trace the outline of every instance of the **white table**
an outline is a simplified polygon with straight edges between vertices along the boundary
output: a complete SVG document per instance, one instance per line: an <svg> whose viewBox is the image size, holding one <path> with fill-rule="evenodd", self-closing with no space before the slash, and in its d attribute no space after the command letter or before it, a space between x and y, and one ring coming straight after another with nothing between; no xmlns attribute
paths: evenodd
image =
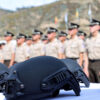
<svg viewBox="0 0 100 100"><path fill-rule="evenodd" d="M67 91L61 90L59 96L55 98L49 98L44 100L100 100L100 84L91 83L89 88L84 88L83 84L81 84L81 91L80 96L75 96L75 93L71 90L72 91ZM5 98L1 93L0 96L0 100L5 100Z"/></svg>
<svg viewBox="0 0 100 100"><path fill-rule="evenodd" d="M84 88L82 83L81 85L81 91L80 96L75 96L75 93L72 91L65 91L61 90L60 93L61 94L57 97L55 98L45 99L48 100L100 100L100 84L91 83L89 88Z"/></svg>

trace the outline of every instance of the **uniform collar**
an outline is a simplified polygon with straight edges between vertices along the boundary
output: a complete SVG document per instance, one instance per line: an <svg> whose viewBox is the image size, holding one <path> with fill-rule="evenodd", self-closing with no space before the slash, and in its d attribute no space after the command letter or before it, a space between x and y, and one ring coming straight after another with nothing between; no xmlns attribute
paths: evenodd
<svg viewBox="0 0 100 100"><path fill-rule="evenodd" d="M17 47L25 46L27 44L23 43L20 45L17 44Z"/></svg>
<svg viewBox="0 0 100 100"><path fill-rule="evenodd" d="M34 44L41 43L41 40L37 40L39 41L32 43Z"/></svg>
<svg viewBox="0 0 100 100"><path fill-rule="evenodd" d="M6 42L6 44L10 44L12 40L8 41L10 42Z"/></svg>
<svg viewBox="0 0 100 100"><path fill-rule="evenodd" d="M92 39L100 38L100 33L99 31L96 37L92 37Z"/></svg>
<svg viewBox="0 0 100 100"><path fill-rule="evenodd" d="M71 40L75 40L79 38L78 37L77 35L72 39L71 37Z"/></svg>
<svg viewBox="0 0 100 100"><path fill-rule="evenodd" d="M41 43L41 40L40 40L36 43Z"/></svg>
<svg viewBox="0 0 100 100"><path fill-rule="evenodd" d="M57 42L57 41L56 37L54 40L49 43Z"/></svg>

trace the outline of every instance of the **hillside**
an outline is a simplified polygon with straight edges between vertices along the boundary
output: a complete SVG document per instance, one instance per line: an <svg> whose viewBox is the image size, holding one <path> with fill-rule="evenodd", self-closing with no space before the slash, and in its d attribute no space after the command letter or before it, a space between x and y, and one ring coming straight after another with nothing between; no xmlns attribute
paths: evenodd
<svg viewBox="0 0 100 100"><path fill-rule="evenodd" d="M29 8L21 9L15 12L8 12L10 11L1 12L1 10L0 9L0 13L2 13L2 16L0 16L0 34L3 35L3 33L7 30L14 32L16 35L18 32L22 32L26 34L31 34L33 29L35 28L42 29L45 33L46 28L50 26L53 26L59 28L60 30L64 30L66 29L65 24L64 18L66 13L68 13L69 17L69 21L79 23L81 25L81 29L85 30L85 32L88 32L89 27L88 29L87 25L89 24L89 19L88 12L89 4L93 5L92 6L93 15L92 17L100 20L100 4L100 0L60 0L54 3L38 7L33 7ZM81 20L77 20L75 16L76 11L77 7L79 9L80 15L79 13L80 19ZM58 18L58 22L56 25L54 22L54 18L56 17Z"/></svg>

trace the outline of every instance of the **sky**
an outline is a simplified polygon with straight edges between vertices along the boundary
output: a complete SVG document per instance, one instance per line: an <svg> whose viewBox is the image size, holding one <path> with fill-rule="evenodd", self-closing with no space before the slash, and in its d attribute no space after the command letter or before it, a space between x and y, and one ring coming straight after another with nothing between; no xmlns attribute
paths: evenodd
<svg viewBox="0 0 100 100"><path fill-rule="evenodd" d="M0 8L6 9L9 10L16 10L16 8L28 7L33 6L39 6L45 4L51 3L55 1L58 1L56 0L0 0Z"/></svg>

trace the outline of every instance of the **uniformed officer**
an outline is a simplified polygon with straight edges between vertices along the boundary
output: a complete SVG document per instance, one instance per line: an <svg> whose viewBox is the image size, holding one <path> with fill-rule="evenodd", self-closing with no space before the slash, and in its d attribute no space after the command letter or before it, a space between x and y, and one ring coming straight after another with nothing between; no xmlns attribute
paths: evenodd
<svg viewBox="0 0 100 100"><path fill-rule="evenodd" d="M77 34L77 36L83 40L84 42L86 38L86 36L87 34L84 32L80 30L79 30Z"/></svg>
<svg viewBox="0 0 100 100"><path fill-rule="evenodd" d="M46 45L48 42L48 36L46 34L41 37L41 38L43 45L43 53L45 56L45 51Z"/></svg>
<svg viewBox="0 0 100 100"><path fill-rule="evenodd" d="M25 42L24 44L26 37L27 36L21 33L20 32L17 36L17 43L15 55L15 61L16 63L25 61L25 60L29 59L29 55L28 48L27 49Z"/></svg>
<svg viewBox="0 0 100 100"><path fill-rule="evenodd" d="M31 57L31 52L30 54L32 46L33 45L32 36L27 36L26 39L26 46L28 51L30 55L29 58Z"/></svg>
<svg viewBox="0 0 100 100"><path fill-rule="evenodd" d="M58 35L58 39L61 43L62 44L65 51L65 47L64 46L65 46L65 42L67 42L67 38L68 34L66 32L62 31L60 31ZM63 59L64 57L65 59L65 54L64 56L65 52L64 50Z"/></svg>
<svg viewBox="0 0 100 100"><path fill-rule="evenodd" d="M43 35L41 39L44 44L47 44L48 42L48 36L47 35Z"/></svg>
<svg viewBox="0 0 100 100"><path fill-rule="evenodd" d="M52 27L49 27L47 31L48 37L49 42L48 43L45 47L45 55L47 56L51 56L62 59L63 57L63 47L61 43L56 39L56 34L58 31L58 30Z"/></svg>
<svg viewBox="0 0 100 100"><path fill-rule="evenodd" d="M6 44L3 48L4 62L4 64L8 66L9 67L13 65L14 64L15 52L15 45L12 44L12 39L14 35L14 34L10 32L6 32L4 35L5 39L7 43Z"/></svg>
<svg viewBox="0 0 100 100"><path fill-rule="evenodd" d="M33 45L31 49L31 57L41 56L44 55L43 48L44 46L41 40L40 40L43 33L39 30L36 29L33 31L32 38L34 42Z"/></svg>
<svg viewBox="0 0 100 100"><path fill-rule="evenodd" d="M89 73L90 81L93 82L98 82L96 83L100 82L100 41L99 26L100 22L98 20L92 19L92 20L89 26L90 26L90 28L91 38L87 39L86 43L88 51L89 63Z"/></svg>
<svg viewBox="0 0 100 100"><path fill-rule="evenodd" d="M89 77L88 66L88 60L87 49L84 53L83 62L83 69L86 75ZM80 30L79 30L77 34L78 37L83 40L85 46L86 48L86 40L85 42L86 38L86 35L88 35L84 32Z"/></svg>
<svg viewBox="0 0 100 100"><path fill-rule="evenodd" d="M4 42L1 42L1 48L4 49L2 48L6 45L6 41L2 41Z"/></svg>
<svg viewBox="0 0 100 100"><path fill-rule="evenodd" d="M78 29L80 26L78 24L74 23L70 23L68 28L70 36L71 36L70 40L68 40L65 44L65 54L66 58L69 58L75 60L79 59L78 63L79 63L80 66L82 66L83 60L83 56L85 49L85 47L83 42L80 38L79 39L77 35Z"/></svg>
<svg viewBox="0 0 100 100"><path fill-rule="evenodd" d="M66 41L67 37L68 34L65 32L64 31L60 31L58 35L58 39L62 42L60 43L64 43Z"/></svg>

